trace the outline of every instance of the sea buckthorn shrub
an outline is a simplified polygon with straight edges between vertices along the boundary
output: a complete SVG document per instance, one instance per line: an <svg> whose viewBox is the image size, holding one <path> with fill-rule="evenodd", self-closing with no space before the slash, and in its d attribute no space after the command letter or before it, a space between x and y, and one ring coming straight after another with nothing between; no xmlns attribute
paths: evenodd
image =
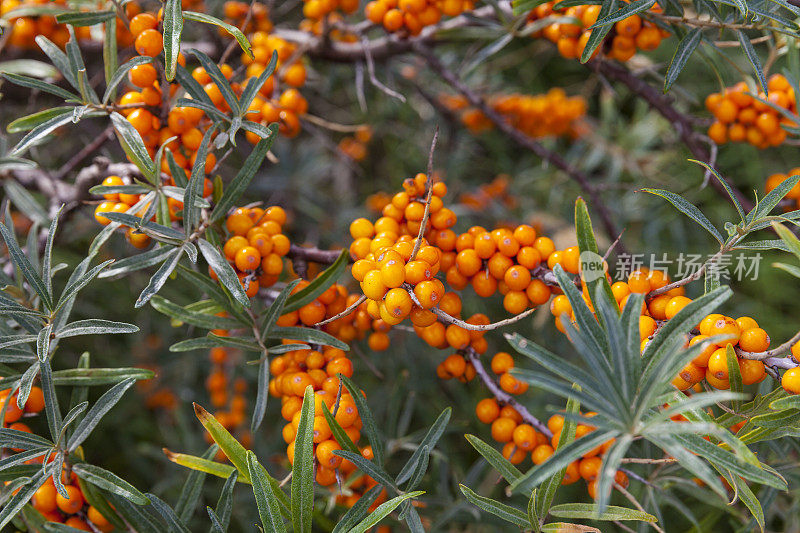
<svg viewBox="0 0 800 533"><path fill-rule="evenodd" d="M532 1L408 0L268 2L0 0L0 482L0 531L237 531L257 527L264 531L592 531L624 529L795 531L796 437L800 432L800 335L796 321L800 167L796 167L798 67L795 10L790 4L718 6L601 1L598 5ZM757 261L742 275L742 258Z"/></svg>

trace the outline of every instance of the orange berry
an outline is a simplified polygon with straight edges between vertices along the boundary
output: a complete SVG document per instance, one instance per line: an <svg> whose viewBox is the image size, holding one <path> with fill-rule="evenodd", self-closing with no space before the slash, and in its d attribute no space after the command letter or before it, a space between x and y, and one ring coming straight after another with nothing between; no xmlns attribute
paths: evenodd
<svg viewBox="0 0 800 533"><path fill-rule="evenodd" d="M140 55L152 57L158 56L163 51L163 38L160 32L155 29L146 29L136 37L134 45L137 53Z"/></svg>

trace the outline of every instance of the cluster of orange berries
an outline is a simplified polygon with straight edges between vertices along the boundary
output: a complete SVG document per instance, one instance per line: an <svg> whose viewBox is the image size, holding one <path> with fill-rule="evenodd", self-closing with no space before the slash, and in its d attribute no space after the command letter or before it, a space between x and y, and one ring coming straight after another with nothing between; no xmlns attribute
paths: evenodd
<svg viewBox="0 0 800 533"><path fill-rule="evenodd" d="M698 327L700 333L689 340L688 345L692 346L713 336L722 335L724 339L710 344L682 370L672 383L679 389L684 391L704 379L708 384L718 389L729 389L729 370L727 360L727 345L731 345L736 349L746 352L763 352L769 348L770 338L765 330L761 329L755 320L746 316L735 319L719 314L710 314L701 321ZM762 361L736 357L743 384L748 385L761 382L766 376L765 367ZM685 297L681 297L681 302L668 302L674 307L681 307L692 301Z"/></svg>
<svg viewBox="0 0 800 533"><path fill-rule="evenodd" d="M128 73L128 81L135 88L124 93L117 102L121 112L141 136L150 156L154 157L159 147L165 144L171 153L177 166L187 171L191 171L203 138L204 132L210 122L201 109L188 106L170 106L168 101L178 93L179 84L171 83L166 91L162 88L158 70L153 62L134 66ZM161 15L144 12L137 14L130 19L129 29L134 39L134 47L140 56L155 58L163 51L163 38L158 28ZM197 67L192 73L193 78L203 86L205 92L216 107L224 112L229 110L222 94L203 67ZM169 198L169 205L173 221L177 218L176 213L183 209L182 202ZM210 173L216 165L216 156L209 152L204 163L205 172ZM163 157L160 170L169 177L173 175L168 159ZM219 68L229 80L234 71L230 66L222 64ZM212 190L211 181L205 178L203 196L211 195ZM186 63L184 54L179 54L178 63L183 67ZM242 91L235 83L231 85L235 90ZM169 180L167 185L174 185L174 181Z"/></svg>
<svg viewBox="0 0 800 533"><path fill-rule="evenodd" d="M114 529L108 521L96 508L90 506L84 511L85 500L77 482L77 477L65 467L62 473L62 479L68 498L57 493L53 480L49 478L34 494L31 500L32 505L49 521L63 523L79 530L94 531L87 522L87 519L98 530L105 532ZM6 408L3 426L13 430L22 431L28 433L32 432L28 425L19 421L25 416L35 416L43 410L45 405L43 390L35 385L31 390L23 408L19 408L17 404L17 393L7 389L0 391L0 405ZM45 457L41 456L25 462L29 464L41 463Z"/></svg>
<svg viewBox="0 0 800 533"><path fill-rule="evenodd" d="M596 498L596 483L602 464L602 458L616 441L612 439L581 455L581 459L572 462L567 467L562 484L566 485L574 483L581 479L586 480L588 493L592 498ZM538 465L547 460L554 452L558 444L564 423L564 417L557 413L548 419L547 425L553 436L549 444L538 446L532 451L532 461ZM576 440L592 432L597 428L584 424L577 424L575 438ZM629 480L627 474L620 470L615 473L614 482L624 488L628 488ZM597 413L587 412L583 416L590 418Z"/></svg>
<svg viewBox="0 0 800 533"><path fill-rule="evenodd" d="M480 185L475 192L465 192L460 195L458 199L459 203L472 209L478 211L482 210L489 206L492 201L500 202L505 208L512 209L517 206L517 198L508 192L508 186L510 181L510 177L504 173L494 178L491 182Z"/></svg>
<svg viewBox="0 0 800 533"><path fill-rule="evenodd" d="M506 228L499 228L489 231L480 226L473 226L467 232L457 236L454 243L456 255L454 264L446 272L446 281L455 290L461 290L470 284L477 295L486 298L498 291L503 297L503 306L509 313L520 314L529 308L544 304L550 299L552 289L532 273L541 264L548 261L555 248L553 241L547 237L537 235L536 230L531 225L523 224L512 229Z"/></svg>
<svg viewBox="0 0 800 533"><path fill-rule="evenodd" d="M140 201L140 194L114 193L108 193L103 195L104 200L96 205L94 215L95 221L104 226L110 224L111 220L104 216L104 213L125 213ZM151 241L150 237L138 231L131 227L125 230L125 239L135 247L141 249L145 248L149 245ZM131 185L131 180L114 175L105 178L102 183L103 186L114 186Z"/></svg>
<svg viewBox="0 0 800 533"><path fill-rule="evenodd" d="M225 226L230 236L223 246L224 255L235 269L247 295L253 297L261 287L269 287L276 282L284 269L284 257L290 250L290 240L282 232L282 227L286 221L286 212L280 206L270 206L266 210L259 207L246 208L242 207L234 209L226 219ZM216 280L216 273L209 269L210 276Z"/></svg>
<svg viewBox="0 0 800 533"><path fill-rule="evenodd" d="M266 125L274 122L278 122L282 135L292 138L301 132L301 125L298 117L304 115L308 110L308 103L298 89L305 85L307 72L303 57L297 57L297 45L269 33L269 29L259 29L248 36L252 47L253 58L243 52L241 56L241 63L246 66L245 77L249 79L260 76L270 62L274 50L277 55L276 72L267 79L260 89L258 95L249 106L246 119ZM245 137L254 145L260 139L254 132L247 132ZM281 84L286 85L281 92Z"/></svg>
<svg viewBox="0 0 800 533"><path fill-rule="evenodd" d="M352 136L347 136L341 139L338 145L339 150L348 157L356 161L361 161L367 156L367 145L370 141L372 137L372 129L368 126L360 126Z"/></svg>
<svg viewBox="0 0 800 533"><path fill-rule="evenodd" d="M14 0L0 0L0 16L7 19L10 25L8 39L9 45L24 49L39 49L34 38L39 35L45 36L61 48L65 46L70 37L67 26L63 24L58 24L54 15L46 14L35 16L28 16L14 17L13 11L19 9L34 8L38 6L49 5L60 6L66 8L66 0L30 0L26 1ZM76 37L80 40L91 40L91 33L89 27L75 27Z"/></svg>
<svg viewBox="0 0 800 533"><path fill-rule="evenodd" d="M782 144L786 138L788 132L782 128L783 124L794 126L793 122L782 115L772 107L760 100L765 100L774 106L796 112L795 92L788 80L781 74L773 74L768 81L768 96L762 90L757 93L757 99L750 95L756 92L751 91L745 82L740 82L722 92L710 94L705 101L706 108L714 115L715 121L708 129L708 136L718 144L730 142L746 142L761 149Z"/></svg>
<svg viewBox="0 0 800 533"><path fill-rule="evenodd" d="M791 176L800 175L800 167L796 167L785 173L776 173L769 176L765 184L765 193L768 193L774 189ZM784 211L792 211L800 208L800 184L795 184L784 197L783 201L787 204L783 206Z"/></svg>
<svg viewBox="0 0 800 533"><path fill-rule="evenodd" d="M387 32L393 33L402 31L411 36L419 35L423 28L438 23L442 16L453 17L472 10L474 6L474 0L372 0L365 5L365 16L372 23L382 25Z"/></svg>
<svg viewBox="0 0 800 533"><path fill-rule="evenodd" d="M93 532L109 532L115 529L112 523L96 508L88 504L80 488L76 474L65 465L62 471L61 479L68 497L67 498L57 492L53 479L49 477L43 485L37 489L31 499L32 506L49 522L56 522L77 530Z"/></svg>
<svg viewBox="0 0 800 533"><path fill-rule="evenodd" d="M576 136L582 132L581 119L586 115L587 103L583 97L578 96L568 97L562 88L552 88L547 93L538 95L513 94L492 96L488 102L494 110L505 118L515 127L530 137L537 138L567 135ZM468 103L464 97L448 95L442 98L443 104L454 111L461 111L461 121L472 133L478 133L492 129L493 124L480 109L468 107Z"/></svg>
<svg viewBox="0 0 800 533"><path fill-rule="evenodd" d="M349 475L354 469L352 463L334 455L333 451L341 449L332 432L323 412L322 403L326 405L336 420L355 444L359 441L362 424L356 405L346 388L339 393L341 387L338 373L350 378L353 373L353 366L345 351L334 347L326 347L319 350L310 349L294 350L275 357L270 362L270 375L269 391L272 396L281 398L281 415L286 422L281 433L287 445L287 456L291 464L294 459L294 443L299 423L304 391L309 386L314 387L315 416L313 424L313 438L317 463L316 479L320 485L329 486L336 482L336 468ZM337 395L339 400L336 406Z"/></svg>
<svg viewBox="0 0 800 533"><path fill-rule="evenodd" d="M575 18L575 23L553 23L534 33L534 37L544 37L556 44L560 55L569 59L581 58L592 31L588 29L597 21L601 5L581 5L558 9L552 7L558 2L553 1L537 5L528 15L529 23L555 15ZM609 35L611 45L606 45L605 54L609 58L624 62L633 57L637 50L650 51L654 50L659 46L662 39L671 35L666 31L637 15L633 15L615 23ZM657 4L649 10L655 13L661 12L661 8ZM597 48L592 57L600 53L602 46Z"/></svg>

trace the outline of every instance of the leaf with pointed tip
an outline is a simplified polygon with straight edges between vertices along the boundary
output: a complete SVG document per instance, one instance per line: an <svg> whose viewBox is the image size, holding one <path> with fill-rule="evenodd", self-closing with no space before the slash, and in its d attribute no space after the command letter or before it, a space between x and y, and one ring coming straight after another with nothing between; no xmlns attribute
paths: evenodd
<svg viewBox="0 0 800 533"><path fill-rule="evenodd" d="M664 93L668 92L679 76L691 56L697 48L701 41L703 36L701 28L691 28L681 40L676 48L665 76L664 89Z"/></svg>
<svg viewBox="0 0 800 533"><path fill-rule="evenodd" d="M727 180L722 177L712 166L707 163L693 159L689 159L689 161L703 166L709 173L715 177L725 190L740 216L742 221L745 221L746 215L740 201L734 192Z"/></svg>
<svg viewBox="0 0 800 533"><path fill-rule="evenodd" d="M162 26L163 24L163 42L165 62L165 73L167 81L173 81L180 51L181 35L183 27L183 16L180 0L166 0L164 7Z"/></svg>
<svg viewBox="0 0 800 533"><path fill-rule="evenodd" d="M172 452L165 448L164 451L170 461L181 466L225 479L238 472L234 466L192 455ZM239 479L242 483L249 484L250 480Z"/></svg>
<svg viewBox="0 0 800 533"><path fill-rule="evenodd" d="M172 251L151 278L148 284L139 296L133 307L139 308L145 305L163 286L172 272L174 271L183 255L185 248L182 246L172 250Z"/></svg>
<svg viewBox="0 0 800 533"><path fill-rule="evenodd" d="M150 303L153 308L175 320L210 330L217 329L223 329L227 330L240 328L244 325L237 320L232 318L216 316L216 313L207 313L190 310L160 296L156 295L151 299Z"/></svg>
<svg viewBox="0 0 800 533"><path fill-rule="evenodd" d="M53 310L52 295L48 292L45 284L39 274L33 266L28 258L22 251L14 235L4 223L0 222L0 232L5 242L12 261L20 270L25 278L41 299L46 308L51 311Z"/></svg>
<svg viewBox="0 0 800 533"><path fill-rule="evenodd" d="M305 391L300 418L294 442L294 454L292 466L291 501L292 522L295 533L310 533L312 526L312 517L314 498L314 426L315 407L313 388L309 385Z"/></svg>
<svg viewBox="0 0 800 533"><path fill-rule="evenodd" d="M606 25L599 28L592 30L580 57L580 62L583 64L589 61L595 53L595 52L602 44L605 38L613 26L611 25ZM618 4L616 0L603 3L597 18L604 18L610 15L616 8Z"/></svg>
<svg viewBox="0 0 800 533"><path fill-rule="evenodd" d="M1 72L0 76L17 85L36 90L47 92L65 100L77 99L78 96L56 85L28 76L7 72Z"/></svg>
<svg viewBox="0 0 800 533"><path fill-rule="evenodd" d="M195 402L194 406L195 414L208 433L239 472L243 480L250 484L249 469L247 465L245 448L217 421L215 417Z"/></svg>
<svg viewBox="0 0 800 533"><path fill-rule="evenodd" d="M79 90L78 83L72 68L66 54L54 43L42 35L39 35L34 38L41 50L46 54L53 64L61 73L68 82L77 90Z"/></svg>
<svg viewBox="0 0 800 533"><path fill-rule="evenodd" d="M68 451L74 451L84 441L95 428L101 420L121 398L128 389L134 384L136 380L132 378L128 378L112 387L101 396L78 425L69 440Z"/></svg>
<svg viewBox="0 0 800 533"><path fill-rule="evenodd" d="M101 101L105 104L112 98L116 88L123 81L130 70L137 66L149 63L152 63L152 58L147 56L136 56L131 59L117 68L113 73L110 79L107 80L106 90Z"/></svg>
<svg viewBox="0 0 800 533"><path fill-rule="evenodd" d="M185 19L214 25L223 29L236 39L243 51L252 59L254 58L251 45L244 34L240 29L217 18L200 12L187 11L183 13Z"/></svg>
<svg viewBox="0 0 800 533"><path fill-rule="evenodd" d="M767 81L759 58L748 35L742 30L736 30L737 37L742 49L743 49L748 60L752 66L762 90L766 95L768 92ZM739 2L743 4L743 0L737 0L737 4Z"/></svg>
<svg viewBox="0 0 800 533"><path fill-rule="evenodd" d="M391 499L380 505L367 517L350 530L350 533L365 533L387 516L405 501L422 495L425 491L416 491L398 496Z"/></svg>
<svg viewBox="0 0 800 533"><path fill-rule="evenodd" d="M205 178L205 167L210 141L216 129L212 126L207 129L202 139L199 147L196 153L196 158L192 168L189 181L184 191L183 204L183 225L187 234L191 234L200 222L200 211L195 200L202 197L203 186ZM181 0L173 0L179 3Z"/></svg>
<svg viewBox="0 0 800 533"><path fill-rule="evenodd" d="M167 531L174 533L191 533L188 529L177 516L171 507L155 495L151 493L147 493L146 497L149 499L152 506L158 513L161 516L167 527Z"/></svg>
<svg viewBox="0 0 800 533"><path fill-rule="evenodd" d="M758 220L771 212L793 187L797 184L800 179L800 175L795 175L789 177L772 190L763 198L759 201L757 205L747 216L747 221L750 222Z"/></svg>
<svg viewBox="0 0 800 533"><path fill-rule="evenodd" d="M324 292L337 281L349 263L349 250L342 250L336 261L332 264L324 271L317 276L305 287L301 290L291 295L288 299L283 309L283 313L288 313L296 310L311 302Z"/></svg>
<svg viewBox="0 0 800 533"><path fill-rule="evenodd" d="M100 467L85 463L80 463L73 466L73 470L78 477L100 488L123 497L137 505L146 505L151 502L148 498L132 485L118 476Z"/></svg>
<svg viewBox="0 0 800 533"><path fill-rule="evenodd" d="M264 468L257 460L253 451L247 451L247 461L249 470L249 474L252 481L252 487L261 521L265 531L278 533L287 531L280 511L280 504L274 493L270 477Z"/></svg>
<svg viewBox="0 0 800 533"><path fill-rule="evenodd" d="M453 409L448 406L439 416L430 428L417 448L402 469L395 480L396 484L400 485L414 476L418 469L424 456L427 463L427 456L440 439L449 421Z"/></svg>
<svg viewBox="0 0 800 533"><path fill-rule="evenodd" d="M250 301L238 277L233 269L218 249L209 242L203 239L198 239L197 243L203 256L208 263L210 268L215 272L220 282L233 296L239 303L248 308L250 307Z"/></svg>
<svg viewBox="0 0 800 533"><path fill-rule="evenodd" d="M487 497L481 496L466 486L460 483L459 488L468 501L481 509L494 515L506 521L525 529L530 525L526 513L520 510Z"/></svg>
<svg viewBox="0 0 800 533"><path fill-rule="evenodd" d="M191 49L189 52L197 58L214 84L219 90L228 105L233 112L238 115L240 110L239 103L237 98L227 78L225 77L220 68L208 55L201 51L196 49ZM184 17L188 19L198 20L193 18L189 15L194 15L194 12L184 12ZM206 15L202 16L214 19Z"/></svg>
<svg viewBox="0 0 800 533"><path fill-rule="evenodd" d="M213 222L227 215L228 210L232 207L249 185L270 149L277 135L277 127L270 126L270 136L259 141L247 158L237 174L225 189L222 197L216 204L209 218Z"/></svg>
<svg viewBox="0 0 800 533"><path fill-rule="evenodd" d="M360 521L365 517L368 512L369 507L373 504L383 490L383 485L376 485L363 494L358 500L340 519L331 533L341 533L348 532Z"/></svg>
<svg viewBox="0 0 800 533"><path fill-rule="evenodd" d="M56 338L61 338L84 335L135 333L139 331L139 327L132 324L99 319L88 319L86 320L81 320L70 323L59 329L55 334Z"/></svg>
<svg viewBox="0 0 800 533"><path fill-rule="evenodd" d="M274 327L266 334L265 338L274 339L288 339L315 344L327 345L341 349L345 351L349 351L349 345L327 333L322 331L309 328L290 326L285 327L281 326Z"/></svg>
<svg viewBox="0 0 800 533"><path fill-rule="evenodd" d="M141 172L144 177L153 184L156 185L159 179L159 173L145 146L140 134L126 118L116 112L111 112L110 117L118 138L123 149L130 160Z"/></svg>
<svg viewBox="0 0 800 533"><path fill-rule="evenodd" d="M662 189L643 188L642 191L662 197L672 204L679 211L693 220L705 229L721 244L725 241L721 233L717 230L698 208L679 195Z"/></svg>
<svg viewBox="0 0 800 533"><path fill-rule="evenodd" d="M522 472L518 469L499 452L493 447L489 445L479 438L470 434L466 434L465 437L468 441L489 463L497 472L511 484L522 476Z"/></svg>
<svg viewBox="0 0 800 533"><path fill-rule="evenodd" d="M554 506L550 510L550 514L555 517L562 518L613 521L627 521L632 520L653 523L657 522L656 517L648 513L634 509L617 506L607 506L605 510L600 513L597 504L583 503L569 503Z"/></svg>
<svg viewBox="0 0 800 533"><path fill-rule="evenodd" d="M376 465L383 465L384 453L385 448L384 443L372 413L367 404L365 399L360 390L351 379L341 374L336 374L350 394L356 406L363 425L362 430L367 437L373 451L374 461Z"/></svg>

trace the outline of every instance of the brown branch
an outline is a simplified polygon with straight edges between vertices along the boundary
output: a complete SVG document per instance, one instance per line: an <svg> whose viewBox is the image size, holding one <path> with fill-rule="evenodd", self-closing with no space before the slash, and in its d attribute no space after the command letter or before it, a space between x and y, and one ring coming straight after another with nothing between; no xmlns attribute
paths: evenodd
<svg viewBox="0 0 800 533"><path fill-rule="evenodd" d="M287 257L291 259L299 259L312 262L324 264L333 264L341 253L341 250L322 250L318 248L307 248L292 244L288 253Z"/></svg>
<svg viewBox="0 0 800 533"><path fill-rule="evenodd" d="M602 224L610 239L614 240L620 234L614 222L608 209L596 188L585 173L571 165L557 153L548 149L515 127L496 111L479 95L473 91L453 72L446 67L432 52L428 47L420 43L415 43L415 49L423 58L431 69L469 101L471 105L478 108L498 129L507 135L518 144L564 172L582 188L588 195L594 208L599 215ZM624 254L624 246L620 243L618 247Z"/></svg>

